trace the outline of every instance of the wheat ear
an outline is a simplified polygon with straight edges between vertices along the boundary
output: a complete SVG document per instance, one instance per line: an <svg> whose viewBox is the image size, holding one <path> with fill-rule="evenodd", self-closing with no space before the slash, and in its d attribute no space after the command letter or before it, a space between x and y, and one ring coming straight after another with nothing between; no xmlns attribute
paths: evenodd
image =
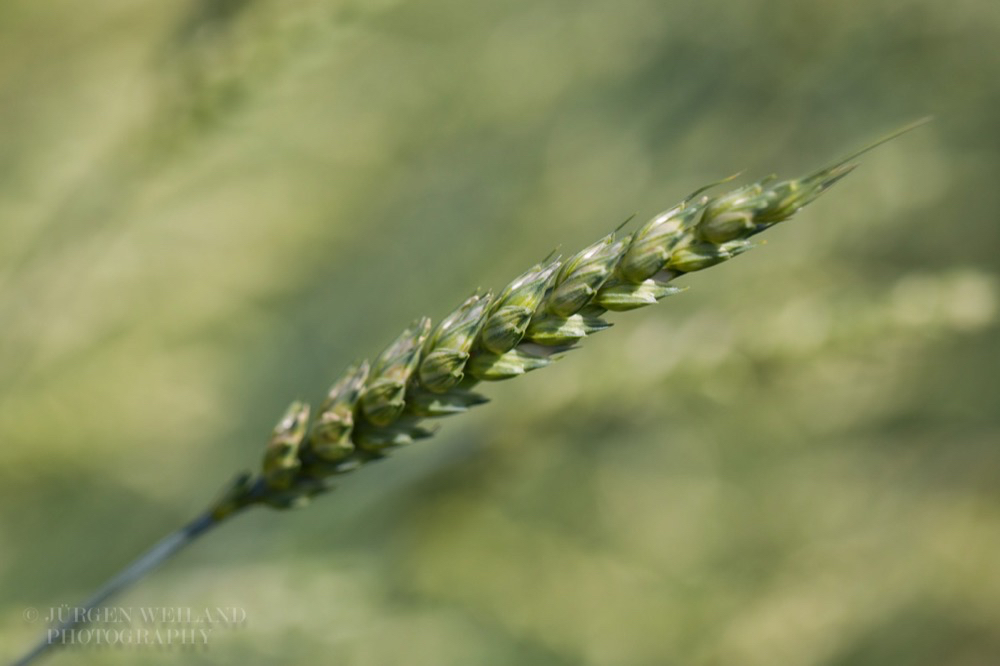
<svg viewBox="0 0 1000 666"><path fill-rule="evenodd" d="M308 404L294 401L276 426L265 449L260 472L239 474L205 513L152 548L106 584L79 608L85 611L97 607L156 567L209 529L250 506L265 505L282 509L298 506L333 487L332 480L398 448L434 434L426 420L460 413L488 400L473 390L480 382L509 379L546 366L588 336L610 327L605 313L631 310L647 306L681 290L671 284L678 277L719 264L752 248L751 237L791 217L855 168L850 162L862 154L929 121L924 118L879 139L838 162L800 178L779 181L773 176L713 197L704 193L732 178L702 188L631 233L617 238L615 231L567 259L553 258L531 268L497 293L477 291L434 327L428 317L416 320L372 362L353 363L331 389L312 420ZM83 623L69 621L53 631L13 666L25 666L58 643L58 635Z"/></svg>

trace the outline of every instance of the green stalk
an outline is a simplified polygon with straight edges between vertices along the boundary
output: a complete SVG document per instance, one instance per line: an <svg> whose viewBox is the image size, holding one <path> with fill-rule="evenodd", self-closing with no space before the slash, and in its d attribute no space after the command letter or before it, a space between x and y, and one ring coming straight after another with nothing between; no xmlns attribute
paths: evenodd
<svg viewBox="0 0 1000 666"><path fill-rule="evenodd" d="M63 637L66 633L84 625L91 611L103 605L110 599L120 594L215 527L260 501L264 490L263 485L248 484L247 475L241 475L227 489L218 500L207 509L182 527L162 539L105 583L85 601L72 609L71 618L48 630L35 646L14 662L11 666L27 666L63 644Z"/></svg>

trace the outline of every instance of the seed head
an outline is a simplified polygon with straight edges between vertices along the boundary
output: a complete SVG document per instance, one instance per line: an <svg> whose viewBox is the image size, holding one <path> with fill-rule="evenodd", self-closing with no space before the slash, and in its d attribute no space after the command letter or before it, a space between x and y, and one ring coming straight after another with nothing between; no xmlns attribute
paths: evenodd
<svg viewBox="0 0 1000 666"><path fill-rule="evenodd" d="M492 294L473 295L441 322L428 339L418 373L421 384L432 392L442 393L458 385L464 377L464 370L469 354L477 335L485 322L489 306L492 300Z"/></svg>
<svg viewBox="0 0 1000 666"><path fill-rule="evenodd" d="M658 273L666 264L674 247L683 237L683 232L692 225L704 207L702 203L690 203L686 202L655 217L648 222L634 234L617 268L617 275L627 282L634 283L641 283Z"/></svg>
<svg viewBox="0 0 1000 666"><path fill-rule="evenodd" d="M354 411L368 375L370 367L367 361L352 365L332 388L320 408L320 413L310 433L308 444L310 452L323 462L336 462L348 456L355 449L351 437L354 425Z"/></svg>
<svg viewBox="0 0 1000 666"><path fill-rule="evenodd" d="M538 308L548 288L560 265L560 261L554 261L545 266L537 265L510 283L495 301L493 308L480 334L479 342L484 349L495 354L502 354L514 348L523 338L534 313Z"/></svg>
<svg viewBox="0 0 1000 666"><path fill-rule="evenodd" d="M564 261L556 259L535 266L507 285L495 299L489 293L472 295L432 330L428 318L417 320L380 354L371 368L364 362L353 365L331 389L307 438L308 406L295 402L275 429L265 452L260 477L240 479L218 505L222 514L256 501L280 508L295 506L332 487L329 479L383 456L391 449L431 436L435 430L424 425L424 420L463 412L487 400L473 389L478 382L509 379L546 366L587 337L612 325L602 317L609 311L624 311L644 307L680 290L669 284L675 277L716 265L752 248L751 237L788 218L855 168L847 162L865 151L917 125L912 125L871 145L847 159L798 179L778 181L771 177L713 197L703 194L717 182L689 195L683 202L650 220L633 234L617 240L612 233Z"/></svg>
<svg viewBox="0 0 1000 666"><path fill-rule="evenodd" d="M285 490L289 488L301 464L299 457L299 449L304 439L308 425L309 405L297 401L292 403L274 429L270 441L265 449L262 467L264 480L269 487L276 490Z"/></svg>
<svg viewBox="0 0 1000 666"><path fill-rule="evenodd" d="M610 234L570 258L561 268L554 282L554 287L547 297L544 304L549 313L558 317L568 317L578 312L593 299L598 290L611 275L626 244L623 240L615 241L614 234Z"/></svg>
<svg viewBox="0 0 1000 666"><path fill-rule="evenodd" d="M405 405L406 384L420 362L420 351L430 330L430 318L421 318L404 331L401 335L380 354L373 366L370 377L360 401L363 413L367 420L375 425L385 426L393 422L402 412Z"/></svg>

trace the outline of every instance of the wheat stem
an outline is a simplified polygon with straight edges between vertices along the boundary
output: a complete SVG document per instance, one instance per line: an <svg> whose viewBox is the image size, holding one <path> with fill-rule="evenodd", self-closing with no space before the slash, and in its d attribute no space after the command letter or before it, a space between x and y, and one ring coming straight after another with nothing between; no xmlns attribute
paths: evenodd
<svg viewBox="0 0 1000 666"><path fill-rule="evenodd" d="M12 664L12 666L26 666L64 643L63 638L66 633L86 624L91 611L101 606L110 599L120 594L212 529L247 508L256 504L256 498L262 495L266 487L262 484L249 484L249 475L239 475L210 507L182 527L162 539L105 583L87 599L79 605L70 609L69 618L55 627L51 627L33 648Z"/></svg>
<svg viewBox="0 0 1000 666"><path fill-rule="evenodd" d="M220 522L211 512L206 512L160 541L112 578L90 597L78 606L71 609L71 618L48 630L45 635L32 649L12 665L24 666L33 662L51 649L62 644L64 635L68 632L86 623L86 618L92 610L104 604L110 598L117 595L159 566Z"/></svg>

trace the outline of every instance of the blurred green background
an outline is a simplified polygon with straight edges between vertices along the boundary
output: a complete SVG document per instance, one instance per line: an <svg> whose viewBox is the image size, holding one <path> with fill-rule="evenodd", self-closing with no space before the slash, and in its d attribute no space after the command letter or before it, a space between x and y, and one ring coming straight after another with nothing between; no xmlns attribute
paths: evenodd
<svg viewBox="0 0 1000 666"><path fill-rule="evenodd" d="M418 314L440 318L477 286L498 287L558 246L573 252L636 213L644 220L703 184L744 169L748 178L806 173L904 122L933 113L935 122L864 157L860 169L746 256L683 281L692 289L653 308L614 317L616 326L551 368L486 390L493 404L443 423L439 436L345 479L337 491L302 512L253 511L210 535L115 603L121 606L240 607L247 626L214 632L207 651L79 649L52 664L408 664L975 665L1000 663L1000 370L997 266L1000 199L1000 5L994 0L876 0L828 4L783 0L487 0L207 0L151 3L3 0L0 11L0 660L10 660L40 635L24 611L77 603L135 555L198 511L236 471L255 466L271 427L292 398L316 401L351 359L374 355Z"/></svg>

